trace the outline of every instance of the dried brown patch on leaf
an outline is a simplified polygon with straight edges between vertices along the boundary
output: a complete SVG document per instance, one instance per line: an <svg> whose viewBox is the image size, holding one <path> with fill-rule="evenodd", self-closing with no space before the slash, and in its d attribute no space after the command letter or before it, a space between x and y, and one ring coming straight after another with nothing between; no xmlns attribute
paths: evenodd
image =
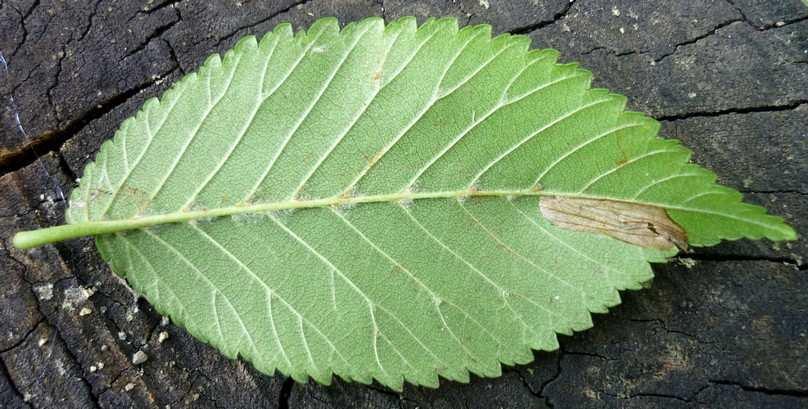
<svg viewBox="0 0 808 409"><path fill-rule="evenodd" d="M668 250L675 248L687 250L687 237L685 231L671 219L663 208L647 205L610 200L589 199L562 197L545 197L540 200L539 206L542 215L556 225L570 230L591 232L603 234L625 242L649 248Z"/></svg>

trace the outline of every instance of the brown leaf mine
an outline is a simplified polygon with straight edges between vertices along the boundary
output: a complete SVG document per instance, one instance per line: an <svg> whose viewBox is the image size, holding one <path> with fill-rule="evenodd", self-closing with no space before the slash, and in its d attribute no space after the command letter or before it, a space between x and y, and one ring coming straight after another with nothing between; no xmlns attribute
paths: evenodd
<svg viewBox="0 0 808 409"><path fill-rule="evenodd" d="M647 205L608 200L556 197L548 197L540 198L539 207L542 215L557 226L572 230L599 233L632 244L654 249L669 250L676 248L687 250L687 237L685 231L671 219L663 208Z"/></svg>

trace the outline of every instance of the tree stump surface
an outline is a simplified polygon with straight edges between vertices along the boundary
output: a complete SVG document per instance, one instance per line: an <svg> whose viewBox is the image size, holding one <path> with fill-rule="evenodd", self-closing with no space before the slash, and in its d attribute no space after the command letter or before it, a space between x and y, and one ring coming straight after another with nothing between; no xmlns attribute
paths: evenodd
<svg viewBox="0 0 808 409"><path fill-rule="evenodd" d="M614 1L586 0L303 0L198 2L189 0L90 1L0 0L0 109L0 387L0 408L183 408L343 408L808 408L808 239L808 9L800 0ZM63 199L103 141L149 97L157 96L185 73L195 70L208 54L229 49L242 34L262 34L283 20L302 28L321 16L334 16L344 23L366 16L458 16L462 23L491 23L495 31L529 35L536 46L560 49L564 60L577 61L595 73L597 85L628 96L630 109L648 113L663 122L663 135L679 138L695 151L694 160L718 172L721 182L742 190L747 198L786 218L804 236L793 243L737 241L697 250L654 268L657 276L648 290L622 293L624 303L606 315L596 315L594 329L561 339L561 351L536 353L534 364L503 368L503 376L460 384L445 381L435 390L407 386L402 395L384 388L335 381L332 386L300 385L280 375L264 376L243 361L231 361L164 320L101 261L90 238L27 251L11 248L10 237L17 231L62 223L66 203ZM146 362L133 363L135 353Z"/></svg>

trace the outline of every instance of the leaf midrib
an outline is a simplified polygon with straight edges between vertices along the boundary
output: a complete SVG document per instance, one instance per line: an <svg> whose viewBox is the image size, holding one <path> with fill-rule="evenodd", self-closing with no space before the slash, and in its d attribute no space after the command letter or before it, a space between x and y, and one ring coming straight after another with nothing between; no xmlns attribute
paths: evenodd
<svg viewBox="0 0 808 409"><path fill-rule="evenodd" d="M407 202L430 199L457 199L494 197L515 198L529 196L547 196L616 201L634 204L656 206L669 210L677 210L708 214L737 220L767 228L772 228L763 223L729 214L702 209L675 205L576 193L532 190L472 190L463 190L420 192L405 191L386 194L351 196L335 196L326 198L305 200L293 200L250 204L246 203L211 209L185 210L148 216L137 216L127 219L90 221L53 227L29 232L21 232L14 237L14 244L19 248L30 248L75 238L123 232L162 225L250 214L258 214L278 211L330 207L340 208L363 204L380 203L398 203L403 206Z"/></svg>

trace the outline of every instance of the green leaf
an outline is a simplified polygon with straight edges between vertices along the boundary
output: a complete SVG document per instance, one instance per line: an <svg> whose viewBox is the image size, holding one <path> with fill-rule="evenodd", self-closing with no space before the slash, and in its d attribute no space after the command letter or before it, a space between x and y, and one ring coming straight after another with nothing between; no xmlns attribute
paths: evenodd
<svg viewBox="0 0 808 409"><path fill-rule="evenodd" d="M499 376L502 364L529 363L535 350L557 349L556 335L591 328L590 312L602 313L620 302L618 290L638 288L653 277L649 262L662 262L677 251L658 226L698 247L737 238L794 239L795 231L760 207L741 203L741 194L716 184L714 174L689 162L690 152L676 141L656 138L659 123L639 113L624 112L625 98L590 86L591 74L574 64L558 64L556 50L530 50L528 37L503 35L492 38L489 25L459 27L454 19L430 20L418 28L412 17L385 24L375 17L339 29L336 19L323 19L297 34L285 23L260 39L245 37L221 59L216 54L158 99L149 100L135 117L125 121L112 140L104 143L71 197L66 226L18 234L14 243L23 247L92 234L104 259L158 310L229 357L242 356L266 374L279 370L301 381L311 377L326 384L334 374L364 383L373 380L400 390L404 381L436 387L439 376L467 382L470 372L484 376ZM583 209L566 220L548 219L538 202L554 197L554 210ZM630 244L634 228L661 239L661 245ZM601 224L574 229L586 217Z"/></svg>

